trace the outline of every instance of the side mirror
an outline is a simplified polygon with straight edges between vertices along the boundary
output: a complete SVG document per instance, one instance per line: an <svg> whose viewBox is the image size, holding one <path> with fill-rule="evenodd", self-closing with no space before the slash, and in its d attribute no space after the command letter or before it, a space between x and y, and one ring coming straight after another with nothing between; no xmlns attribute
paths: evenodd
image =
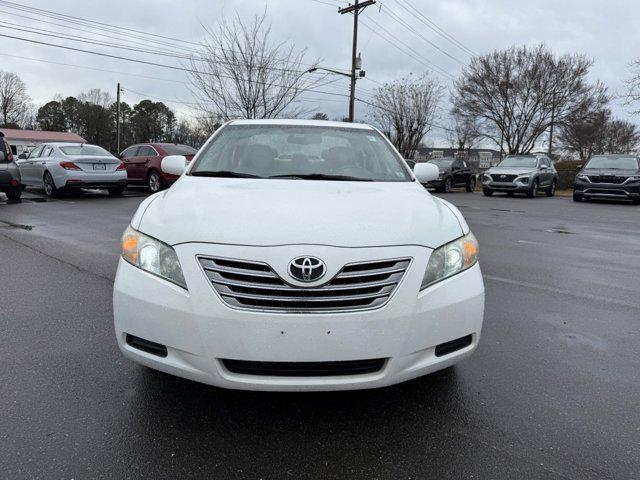
<svg viewBox="0 0 640 480"><path fill-rule="evenodd" d="M169 174L179 176L183 174L186 169L188 162L185 156L181 155L171 155L163 158L161 162L161 168L163 172Z"/></svg>
<svg viewBox="0 0 640 480"><path fill-rule="evenodd" d="M406 159L405 160L405 161L411 170L414 170L416 165L416 162L414 160Z"/></svg>
<svg viewBox="0 0 640 480"><path fill-rule="evenodd" d="M21 160L22 160L27 158L27 154L26 153L22 153L18 155L18 159Z"/></svg>
<svg viewBox="0 0 640 480"><path fill-rule="evenodd" d="M576 166L576 171L578 171L582 170L582 169L584 165L581 164Z"/></svg>
<svg viewBox="0 0 640 480"><path fill-rule="evenodd" d="M414 169L414 174L418 181L422 184L438 179L439 175L439 168L435 165L431 163L417 163Z"/></svg>
<svg viewBox="0 0 640 480"><path fill-rule="evenodd" d="M540 168L542 170L547 170L550 168L546 165L541 165Z"/></svg>

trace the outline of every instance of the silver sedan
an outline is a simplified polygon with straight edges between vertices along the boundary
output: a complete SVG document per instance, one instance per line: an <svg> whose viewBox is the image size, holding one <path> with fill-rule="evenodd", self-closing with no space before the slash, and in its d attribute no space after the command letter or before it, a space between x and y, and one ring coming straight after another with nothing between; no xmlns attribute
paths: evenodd
<svg viewBox="0 0 640 480"><path fill-rule="evenodd" d="M81 188L107 188L110 195L120 196L127 184L127 174L125 166L122 162L106 150L101 147L95 145L75 143L47 143L39 146L31 151L28 157L17 161L19 167L23 185L32 187L43 188L48 196L54 197L62 191Z"/></svg>

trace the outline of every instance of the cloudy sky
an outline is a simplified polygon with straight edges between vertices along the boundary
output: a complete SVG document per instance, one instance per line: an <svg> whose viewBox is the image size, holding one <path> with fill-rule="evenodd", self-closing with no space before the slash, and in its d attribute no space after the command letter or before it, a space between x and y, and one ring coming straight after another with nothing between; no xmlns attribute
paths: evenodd
<svg viewBox="0 0 640 480"><path fill-rule="evenodd" d="M367 8L360 28L359 45L367 78L358 82L359 96L366 98L378 84L405 74L429 71L447 86L469 59L470 51L479 54L516 44L535 45L544 41L555 53L581 52L593 59L592 78L602 80L613 93L623 93L623 80L630 75L629 63L640 54L640 2L635 0L424 0L379 0L375 6ZM298 49L307 48L307 61L321 60L321 64L347 70L350 64L352 16L337 14L338 5L347 5L345 0L192 0L170 1L112 0L108 1L64 0L35 1L31 0L0 0L0 34L180 66L179 60L156 55L126 51L38 34L33 32L73 35L93 41L159 47L142 38L126 40L122 32L98 30L75 19L67 21L51 17L51 12L193 42L201 41L204 25L215 29L221 18L235 14L246 17L267 11L275 40L293 43ZM0 36L0 69L18 72L25 82L37 107L58 94L68 97L95 87L115 93L117 81L125 88L124 100L132 105L145 96L163 100L181 115L189 115L193 98L184 72L81 53ZM346 98L325 93L307 94L312 100L308 106L336 117L346 115ZM321 90L341 94L348 94L348 79L335 78L337 82ZM619 102L613 105L617 115L637 122L637 117L628 117L626 110ZM357 105L357 116L364 118L367 106ZM446 32L449 38L437 33L434 24ZM423 16L411 14L414 6ZM189 44L176 44L189 49Z"/></svg>

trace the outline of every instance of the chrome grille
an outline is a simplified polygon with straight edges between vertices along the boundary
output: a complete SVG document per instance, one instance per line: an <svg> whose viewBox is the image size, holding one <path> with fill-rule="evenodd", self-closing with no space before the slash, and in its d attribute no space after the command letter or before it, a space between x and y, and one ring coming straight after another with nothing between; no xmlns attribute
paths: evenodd
<svg viewBox="0 0 640 480"><path fill-rule="evenodd" d="M199 261L208 279L222 300L231 307L251 310L302 313L342 312L378 308L388 302L412 260L408 258L381 260L347 264L327 283L318 287L298 287L287 284L268 264L254 261L198 256Z"/></svg>
<svg viewBox="0 0 640 480"><path fill-rule="evenodd" d="M608 184L621 184L628 180L626 176L602 175L588 175L588 178L591 183Z"/></svg>

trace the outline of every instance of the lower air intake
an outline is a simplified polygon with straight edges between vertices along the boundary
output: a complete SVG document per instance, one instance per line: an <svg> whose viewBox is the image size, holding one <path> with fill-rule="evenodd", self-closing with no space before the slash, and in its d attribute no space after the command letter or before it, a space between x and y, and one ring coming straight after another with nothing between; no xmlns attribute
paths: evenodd
<svg viewBox="0 0 640 480"><path fill-rule="evenodd" d="M262 362L226 359L222 361L226 369L232 373L259 376L305 377L343 376L346 375L358 375L374 373L379 371L384 367L385 359L356 360L352 361L312 362Z"/></svg>
<svg viewBox="0 0 640 480"><path fill-rule="evenodd" d="M440 357L452 353L456 351L464 348L472 344L472 334L459 338L455 340L440 344L436 346L435 351L435 356Z"/></svg>
<svg viewBox="0 0 640 480"><path fill-rule="evenodd" d="M132 347L145 352L151 354L162 357L166 357L168 352L167 351L167 346L153 342L142 338L127 334L126 337L126 343Z"/></svg>

